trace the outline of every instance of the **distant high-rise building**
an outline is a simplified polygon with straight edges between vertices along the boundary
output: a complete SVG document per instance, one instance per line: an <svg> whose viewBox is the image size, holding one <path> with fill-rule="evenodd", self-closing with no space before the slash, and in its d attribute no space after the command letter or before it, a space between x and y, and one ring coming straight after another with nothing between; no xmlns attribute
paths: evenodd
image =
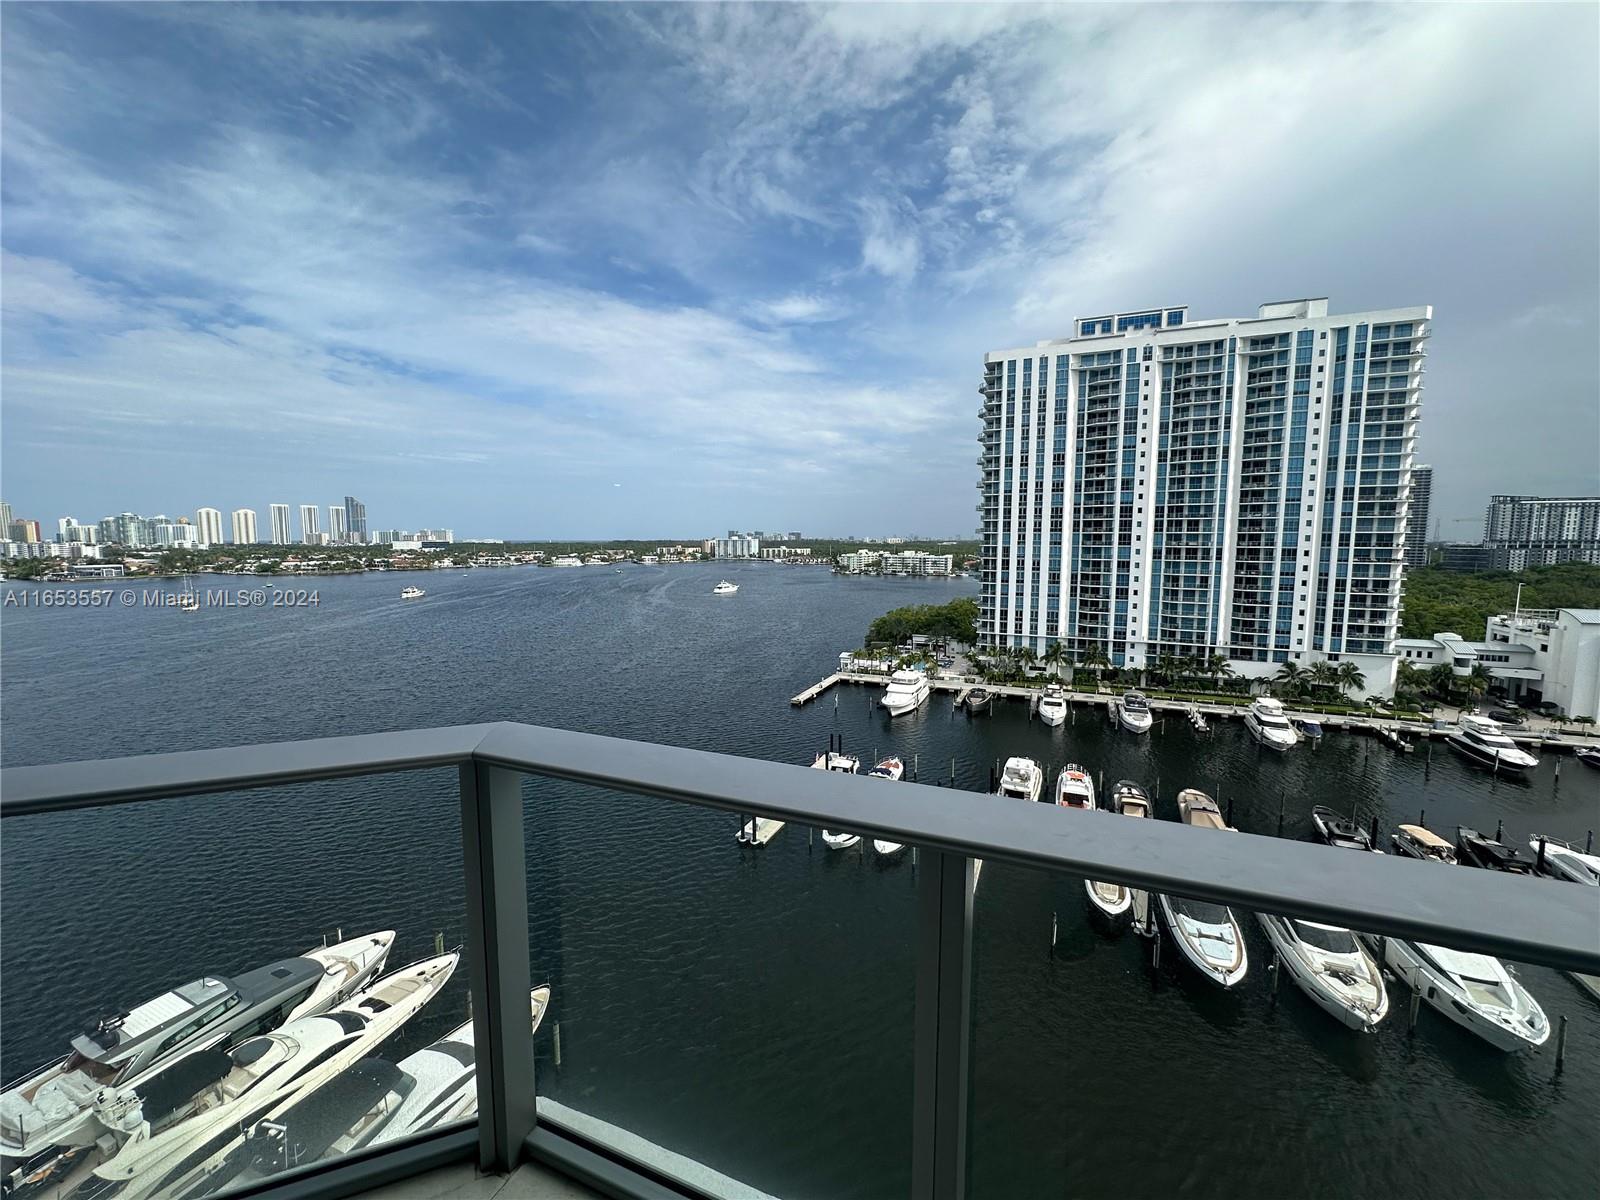
<svg viewBox="0 0 1600 1200"><path fill-rule="evenodd" d="M69 516L58 518L58 528L57 541L64 543L68 541L67 534L68 528L77 525L76 520Z"/></svg>
<svg viewBox="0 0 1600 1200"><path fill-rule="evenodd" d="M197 510L194 523L200 545L222 545L223 539L222 514L220 510L209 507L202 507Z"/></svg>
<svg viewBox="0 0 1600 1200"><path fill-rule="evenodd" d="M1521 571L1529 567L1572 561L1600 563L1600 496L1546 498L1515 495L1493 495L1486 513L1484 540L1491 569Z"/></svg>
<svg viewBox="0 0 1600 1200"><path fill-rule="evenodd" d="M1159 658L1223 655L1246 676L1267 677L1282 663L1357 659L1372 692L1390 689L1399 617L1403 543L1425 342L1431 331L1431 307L1333 315L1321 298L1265 304L1252 317L1194 320L1179 306L1082 318L1069 337L985 356L979 489L982 539L979 638L987 646L1045 649L1058 642L1074 655L1101 654L1115 667L1143 668Z"/></svg>
<svg viewBox="0 0 1600 1200"><path fill-rule="evenodd" d="M360 544L368 542L367 514L365 505L354 497L348 495L344 497L345 525L348 538L351 542Z"/></svg>
<svg viewBox="0 0 1600 1200"><path fill-rule="evenodd" d="M9 531L14 519L11 505L6 502L0 501L0 531L3 531L9 538Z"/></svg>
<svg viewBox="0 0 1600 1200"><path fill-rule="evenodd" d="M40 523L36 520L28 519L15 519L9 523L8 529L10 540L25 543L41 543L43 539Z"/></svg>
<svg viewBox="0 0 1600 1200"><path fill-rule="evenodd" d="M302 504L299 509L301 542L305 544L316 544L320 539L320 527L319 510L316 505Z"/></svg>
<svg viewBox="0 0 1600 1200"><path fill-rule="evenodd" d="M286 545L291 544L290 508L288 504L273 503L269 507L271 522L271 542L276 545Z"/></svg>
<svg viewBox="0 0 1600 1200"><path fill-rule="evenodd" d="M1432 466L1414 466L1411 472L1411 487L1404 554L1404 559L1406 567L1425 567L1428 562L1428 528L1430 519Z"/></svg>
<svg viewBox="0 0 1600 1200"><path fill-rule="evenodd" d="M250 509L238 509L231 512L232 540L235 545L245 545L254 544L257 539L257 524L256 513Z"/></svg>
<svg viewBox="0 0 1600 1200"><path fill-rule="evenodd" d="M729 531L728 537L712 539L711 550L718 559L751 558L760 558L761 541L758 535L741 533L737 531Z"/></svg>
<svg viewBox="0 0 1600 1200"><path fill-rule="evenodd" d="M347 517L346 510L342 505L330 505L328 510L329 520L329 528L327 534L327 540L332 543L341 544L347 540L346 521Z"/></svg>

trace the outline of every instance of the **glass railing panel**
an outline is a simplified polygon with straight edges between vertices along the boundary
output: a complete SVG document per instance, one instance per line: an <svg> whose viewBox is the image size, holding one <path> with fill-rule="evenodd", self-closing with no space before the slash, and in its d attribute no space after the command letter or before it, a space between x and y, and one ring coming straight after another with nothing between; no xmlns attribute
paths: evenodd
<svg viewBox="0 0 1600 1200"><path fill-rule="evenodd" d="M476 1117L466 940L459 795L455 770L433 770L6 819L0 849L5 895L0 960L5 1095L0 1101L0 1140L7 1198L178 1200L236 1190L292 1169L420 1136Z"/></svg>
<svg viewBox="0 0 1600 1200"><path fill-rule="evenodd" d="M533 778L526 783L532 972L555 988L549 1040L540 1044L536 1079L540 1115L715 1195L902 1196L910 1190L912 1038L917 873L910 848L885 855L868 840L831 850L820 831L797 824L757 829L763 845L740 844L737 817L680 803Z"/></svg>

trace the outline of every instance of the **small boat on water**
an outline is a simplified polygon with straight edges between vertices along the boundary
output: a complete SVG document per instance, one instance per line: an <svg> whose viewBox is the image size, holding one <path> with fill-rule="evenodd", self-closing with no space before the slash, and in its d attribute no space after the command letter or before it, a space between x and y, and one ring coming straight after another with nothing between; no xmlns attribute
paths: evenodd
<svg viewBox="0 0 1600 1200"><path fill-rule="evenodd" d="M965 701L965 705L969 714L980 712L988 713L992 710L993 694L985 688L975 687L968 692Z"/></svg>
<svg viewBox="0 0 1600 1200"><path fill-rule="evenodd" d="M739 589L739 585L733 583L729 581L723 580L714 586L712 594L717 595L728 595L735 594Z"/></svg>
<svg viewBox="0 0 1600 1200"><path fill-rule="evenodd" d="M1115 883L1087 880L1085 885L1089 898L1096 908L1110 917L1117 917L1123 912L1131 912L1135 930L1146 935L1153 930L1150 912L1150 893ZM1124 779L1114 785L1107 807L1108 811L1129 817L1148 818L1152 816L1149 798L1145 790L1133 781Z"/></svg>
<svg viewBox="0 0 1600 1200"><path fill-rule="evenodd" d="M1585 747L1575 750L1575 757L1585 765L1593 768L1600 769L1600 748Z"/></svg>
<svg viewBox="0 0 1600 1200"><path fill-rule="evenodd" d="M416 586L407 586L401 589L400 596L403 599L417 599L423 597L425 593L424 589Z"/></svg>
<svg viewBox="0 0 1600 1200"><path fill-rule="evenodd" d="M1251 736L1259 743L1267 748L1282 751L1294 747L1298 742L1298 736L1285 713L1282 703L1274 697L1264 696L1253 701L1245 712L1244 723Z"/></svg>
<svg viewBox="0 0 1600 1200"><path fill-rule="evenodd" d="M1069 763L1062 770L1058 778L1055 803L1058 807L1092 810L1096 808L1095 788L1091 776L1081 764Z"/></svg>
<svg viewBox="0 0 1600 1200"><path fill-rule="evenodd" d="M1363 934L1364 939L1381 947L1383 963L1439 1013L1503 1051L1528 1050L1542 1045L1549 1037L1549 1022L1541 1007L1499 960L1492 957L1392 937L1377 939Z"/></svg>
<svg viewBox="0 0 1600 1200"><path fill-rule="evenodd" d="M1402 824L1391 837L1391 847L1397 854L1422 860L1454 865L1457 861L1455 850L1447 840L1420 825Z"/></svg>
<svg viewBox="0 0 1600 1200"><path fill-rule="evenodd" d="M1133 733L1140 734L1149 732L1152 726L1153 720L1147 698L1137 691L1131 691L1124 694L1117 703L1116 708L1118 721L1123 728Z"/></svg>
<svg viewBox="0 0 1600 1200"><path fill-rule="evenodd" d="M1504 732L1500 724L1489 718L1470 714L1462 714L1458 727L1447 739L1450 745L1468 759L1497 773L1511 775L1521 775L1538 766L1538 759L1516 745Z"/></svg>
<svg viewBox="0 0 1600 1200"><path fill-rule="evenodd" d="M1529 846L1534 856L1535 871L1549 877L1591 886L1600 886L1600 856L1580 850L1573 843L1546 835L1537 835L1529 839Z"/></svg>
<svg viewBox="0 0 1600 1200"><path fill-rule="evenodd" d="M884 695L880 701L881 706L893 717L914 711L927 701L932 688L925 672L908 669L893 671Z"/></svg>
<svg viewBox="0 0 1600 1200"><path fill-rule="evenodd" d="M899 781L903 779L904 771L904 761L898 757L890 757L881 761L867 773L869 778L883 779L889 781ZM905 844L881 839L874 839L872 844L876 853L886 856L896 855L905 849Z"/></svg>
<svg viewBox="0 0 1600 1200"><path fill-rule="evenodd" d="M189 576L185 575L183 579L184 587L179 595L177 608L181 611L197 611L200 606L200 595L193 587Z"/></svg>
<svg viewBox="0 0 1600 1200"><path fill-rule="evenodd" d="M1321 739L1324 735L1324 727L1319 721L1309 718L1299 718L1296 722L1299 732L1304 738L1314 741Z"/></svg>
<svg viewBox="0 0 1600 1200"><path fill-rule="evenodd" d="M1456 845L1458 861L1465 865L1517 874L1530 875L1534 872L1531 860L1522 856L1518 849L1469 827L1459 826Z"/></svg>
<svg viewBox="0 0 1600 1200"><path fill-rule="evenodd" d="M1061 726L1067 718L1067 702L1063 688L1056 684L1048 684L1044 688L1038 703L1037 713L1041 721L1051 727Z"/></svg>
<svg viewBox="0 0 1600 1200"><path fill-rule="evenodd" d="M1321 1008L1350 1029L1371 1033L1388 1012L1388 999L1379 966L1349 929L1301 919L1260 913L1257 919L1277 952L1281 967L1302 991Z"/></svg>
<svg viewBox="0 0 1600 1200"><path fill-rule="evenodd" d="M830 750L817 756L811 768L845 774L855 774L859 772L860 760L855 756L846 754L838 750ZM861 840L860 834L845 832L838 832L822 829L822 838L827 848L837 850L850 848L859 844Z"/></svg>
<svg viewBox="0 0 1600 1200"><path fill-rule="evenodd" d="M1314 806L1311 811L1311 817L1316 837L1324 843L1334 847L1370 851L1376 849L1368 831L1356 824L1353 817L1347 818L1327 806Z"/></svg>
<svg viewBox="0 0 1600 1200"><path fill-rule="evenodd" d="M1027 757L1012 757L1005 762L995 795L1033 801L1038 801L1041 797L1044 774L1038 763Z"/></svg>
<svg viewBox="0 0 1600 1200"><path fill-rule="evenodd" d="M1161 894L1158 903L1166 923L1184 958L1207 979L1225 988L1233 987L1246 976L1248 965L1245 943L1237 921L1228 907L1211 902ZM1197 828L1230 831L1214 799L1195 789L1185 789L1177 795L1182 822Z"/></svg>

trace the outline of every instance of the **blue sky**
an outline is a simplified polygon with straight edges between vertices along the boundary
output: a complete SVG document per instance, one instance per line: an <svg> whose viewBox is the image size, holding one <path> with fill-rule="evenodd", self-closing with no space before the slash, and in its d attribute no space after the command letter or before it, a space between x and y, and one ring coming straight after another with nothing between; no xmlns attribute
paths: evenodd
<svg viewBox="0 0 1600 1200"><path fill-rule="evenodd" d="M1264 299L1327 294L1335 311L1432 302L1436 311L1421 439L1446 537L1470 537L1489 491L1599 491L1600 103L1595 6L971 7L9 5L3 6L3 495L24 516L101 515L365 499L375 526L451 525L464 535L703 536L735 526L872 533L969 531L974 525L977 386L984 351L1066 334L1076 314L1184 302L1196 316L1248 313Z"/></svg>

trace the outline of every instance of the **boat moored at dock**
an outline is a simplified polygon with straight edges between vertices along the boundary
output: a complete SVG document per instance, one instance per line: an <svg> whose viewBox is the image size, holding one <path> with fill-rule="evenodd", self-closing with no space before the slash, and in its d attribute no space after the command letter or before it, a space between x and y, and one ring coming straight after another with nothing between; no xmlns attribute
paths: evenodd
<svg viewBox="0 0 1600 1200"><path fill-rule="evenodd" d="M1377 849L1368 831L1362 828L1352 818L1347 818L1327 806L1314 806L1310 814L1316 836L1321 842L1334 847L1370 851Z"/></svg>
<svg viewBox="0 0 1600 1200"><path fill-rule="evenodd" d="M1572 842L1542 834L1529 838L1529 847L1534 857L1535 870L1544 876L1590 886L1600 886L1600 856L1580 850Z"/></svg>
<svg viewBox="0 0 1600 1200"><path fill-rule="evenodd" d="M1448 841L1419 824L1401 824L1391 838L1391 846L1396 854L1422 860L1454 865L1457 861L1455 850Z"/></svg>
<svg viewBox="0 0 1600 1200"><path fill-rule="evenodd" d="M1097 808L1094 783L1086 768L1077 763L1068 763L1062 770L1058 779L1055 801L1057 807L1092 810Z"/></svg>
<svg viewBox="0 0 1600 1200"><path fill-rule="evenodd" d="M1040 800L1043 784L1043 771L1037 762L1027 757L1012 757L1005 762L995 795L1032 801Z"/></svg>
<svg viewBox="0 0 1600 1200"><path fill-rule="evenodd" d="M1456 850L1458 862L1465 865L1523 875L1533 875L1533 863L1523 856L1518 849L1469 827L1461 826L1457 830Z"/></svg>
<svg viewBox="0 0 1600 1200"><path fill-rule="evenodd" d="M1131 912L1135 928L1142 933L1150 932L1149 892L1117 883L1086 879L1085 888L1091 903L1107 917L1116 918ZM1134 818L1149 818L1151 814L1149 799L1144 789L1132 781L1124 779L1115 783L1107 805L1107 811ZM1090 783L1091 803L1093 798L1092 783Z"/></svg>
<svg viewBox="0 0 1600 1200"><path fill-rule="evenodd" d="M859 772L860 760L856 756L845 754L839 749L831 749L827 752L818 756L811 768L842 774L855 774ZM840 832L823 829L821 833L824 844L830 849L840 850L856 846L862 841L860 835L852 832Z"/></svg>
<svg viewBox="0 0 1600 1200"><path fill-rule="evenodd" d="M1377 939L1386 966L1434 1009L1502 1051L1511 1052L1539 1047L1549 1038L1549 1022L1542 1008L1497 958L1396 938ZM1370 944L1376 939L1363 935Z"/></svg>
<svg viewBox="0 0 1600 1200"><path fill-rule="evenodd" d="M893 717L912 712L926 702L931 692L929 680L925 672L902 668L892 674L884 695L880 701L881 706Z"/></svg>
<svg viewBox="0 0 1600 1200"><path fill-rule="evenodd" d="M1225 988L1232 988L1245 977L1248 967L1246 948L1237 920L1228 907L1212 902L1160 894L1158 903L1166 923L1183 956L1203 977ZM1199 828L1231 831L1224 822L1216 802L1206 794L1195 789L1184 789L1177 797L1183 823Z"/></svg>
<svg viewBox="0 0 1600 1200"><path fill-rule="evenodd" d="M1042 722L1051 727L1057 727L1064 723L1066 719L1068 706L1064 690L1057 684L1050 684L1045 686L1038 702L1037 714Z"/></svg>
<svg viewBox="0 0 1600 1200"><path fill-rule="evenodd" d="M1260 913L1257 919L1277 952L1280 970L1286 970L1290 978L1314 1003L1350 1029L1372 1032L1388 1012L1388 998L1379 966L1349 929L1301 919Z"/></svg>
<svg viewBox="0 0 1600 1200"><path fill-rule="evenodd" d="M981 687L974 687L966 694L965 705L969 714L981 712L987 714L991 712L994 698L993 692Z"/></svg>
<svg viewBox="0 0 1600 1200"><path fill-rule="evenodd" d="M1463 713L1457 728L1447 739L1450 745L1468 759L1497 773L1512 775L1523 775L1538 765L1538 759L1515 744L1498 723L1489 718Z"/></svg>
<svg viewBox="0 0 1600 1200"><path fill-rule="evenodd" d="M904 779L904 761L897 757L890 757L881 761L867 773L868 777L894 782ZM876 853L886 856L896 855L905 849L905 844L881 839L874 839L872 844Z"/></svg>
<svg viewBox="0 0 1600 1200"><path fill-rule="evenodd" d="M1153 723L1153 719L1148 700L1138 691L1130 691L1122 696L1116 704L1116 713L1119 724L1129 732L1140 734L1149 732Z"/></svg>
<svg viewBox="0 0 1600 1200"><path fill-rule="evenodd" d="M1251 736L1260 744L1270 749L1284 751L1298 744L1298 736L1286 715L1281 701L1265 695L1253 701L1245 712L1244 723Z"/></svg>

